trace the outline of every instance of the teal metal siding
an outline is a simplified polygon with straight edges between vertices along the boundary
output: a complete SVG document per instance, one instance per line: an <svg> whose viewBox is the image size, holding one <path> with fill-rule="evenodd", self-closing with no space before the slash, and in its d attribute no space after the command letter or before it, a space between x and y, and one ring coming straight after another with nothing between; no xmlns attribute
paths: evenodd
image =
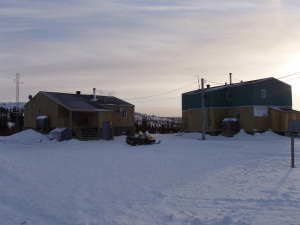
<svg viewBox="0 0 300 225"><path fill-rule="evenodd" d="M194 109L201 108L201 93L198 93L190 95L186 94L182 94L182 110L184 111L190 109Z"/></svg>
<svg viewBox="0 0 300 225"><path fill-rule="evenodd" d="M275 79L274 79L267 82L267 81L253 87L253 97L254 105L262 105L281 106L287 106L291 107L292 105L292 95L291 86ZM265 89L266 91L266 98L261 98L261 89Z"/></svg>
<svg viewBox="0 0 300 225"><path fill-rule="evenodd" d="M233 86L231 87L229 86L225 88L225 95L224 97L225 99L223 107L227 107L244 106L252 105L253 103L252 95L252 91L250 87L242 84L238 86ZM230 96L230 100L227 100L226 97L226 92L229 92Z"/></svg>
<svg viewBox="0 0 300 225"><path fill-rule="evenodd" d="M260 81L247 83L243 83L225 86L217 88L207 89L205 91L205 108L216 107L236 107L256 105L283 106L292 107L292 99L291 86L274 78L270 78ZM182 94L182 110L197 109L201 108L201 90L193 92L185 93ZM261 89L266 89L266 98L261 98ZM230 98L228 101L226 98L226 92L230 92Z"/></svg>
<svg viewBox="0 0 300 225"><path fill-rule="evenodd" d="M205 95L205 97L208 97L210 103L206 102L205 107L223 107L226 100L226 90L224 89L219 89L215 91L209 90Z"/></svg>

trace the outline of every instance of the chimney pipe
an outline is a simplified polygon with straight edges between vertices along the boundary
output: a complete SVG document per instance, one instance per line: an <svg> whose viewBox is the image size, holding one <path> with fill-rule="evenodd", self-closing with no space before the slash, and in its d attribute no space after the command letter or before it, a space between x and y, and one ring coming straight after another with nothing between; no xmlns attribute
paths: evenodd
<svg viewBox="0 0 300 225"><path fill-rule="evenodd" d="M232 73L229 73L230 81L230 85L232 85Z"/></svg>
<svg viewBox="0 0 300 225"><path fill-rule="evenodd" d="M76 94L79 95L81 94L81 91L76 91Z"/></svg>
<svg viewBox="0 0 300 225"><path fill-rule="evenodd" d="M208 90L210 87L210 85L209 84L206 85L207 87Z"/></svg>
<svg viewBox="0 0 300 225"><path fill-rule="evenodd" d="M93 88L93 101L94 101L98 100L96 98L96 88Z"/></svg>

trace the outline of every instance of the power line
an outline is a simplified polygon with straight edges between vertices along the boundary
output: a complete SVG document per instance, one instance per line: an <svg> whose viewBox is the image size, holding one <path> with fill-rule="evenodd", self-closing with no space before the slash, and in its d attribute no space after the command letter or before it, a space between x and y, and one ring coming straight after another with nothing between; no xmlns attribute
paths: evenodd
<svg viewBox="0 0 300 225"><path fill-rule="evenodd" d="M158 94L156 94L148 96L141 97L128 99L125 99L126 101L131 100L142 99L147 98L154 97L167 94L174 92L175 92L182 89L190 86L196 83L198 83L198 81L196 82L194 82L190 84L179 88L171 91L165 92Z"/></svg>
<svg viewBox="0 0 300 225"><path fill-rule="evenodd" d="M239 79L237 78L232 76L232 78L238 81L241 81L243 79Z"/></svg>
<svg viewBox="0 0 300 225"><path fill-rule="evenodd" d="M274 80L266 84L267 83L261 83L259 82L255 84L256 83L251 83L254 85L252 86L250 85L243 88L244 91L249 91L257 89L255 88L264 87L264 88L267 87L272 86L277 83L275 81L281 79L295 75L300 73L300 72L296 72L298 73L289 74L278 78L275 78L277 80ZM240 91L237 89L232 89L228 91L230 91L230 94L238 93ZM227 86L222 84L223 87L225 87L229 88L235 85L236 84L231 85L227 85ZM248 82L241 82L240 85L244 85L248 83ZM300 77L296 77L289 80L299 79ZM265 79L260 79L263 80ZM258 79L257 81L259 81ZM252 81L248 81L250 82Z"/></svg>
<svg viewBox="0 0 300 225"><path fill-rule="evenodd" d="M297 73L289 74L281 77L275 78L279 80L287 77L293 76L297 74L300 74L300 72L295 72ZM205 79L205 81L209 81L208 82L220 85L225 85L222 83L220 83L212 81ZM293 78L289 80L286 81L288 81L292 80L299 79L300 77L296 77L298 78ZM233 79L241 81L243 80L240 80L234 77L231 78L235 78Z"/></svg>
<svg viewBox="0 0 300 225"><path fill-rule="evenodd" d="M300 74L300 72L295 72L297 73L289 74L281 77L275 78L279 80L287 77L293 76L297 74ZM221 85L223 85L223 83L220 83L212 81L205 79L205 81L216 84ZM232 76L232 78L236 79L234 80L242 81L242 80ZM298 79L299 78L294 78L290 80Z"/></svg>
<svg viewBox="0 0 300 225"><path fill-rule="evenodd" d="M205 81L216 84L221 85L223 85L223 83L220 83L212 81L205 79Z"/></svg>
<svg viewBox="0 0 300 225"><path fill-rule="evenodd" d="M123 100L129 101L142 99L154 97L163 95L178 91L179 90L180 90L195 84L199 82L197 81L188 85L178 88L177 89L166 92L161 93L147 96L139 97L135 98L125 99ZM275 79L281 80L279 79L281 79L292 76L298 74L300 74L300 72L295 72L297 73L289 74ZM206 82L209 82L215 84L224 86L223 85L225 84L213 81L212 81L205 79ZM168 100L170 99L160 99L156 100L150 100L153 101L157 101ZM299 79L300 77L291 79L289 80ZM261 84L258 84L254 86L258 86ZM236 78L235 78L233 79L240 80Z"/></svg>
<svg viewBox="0 0 300 225"><path fill-rule="evenodd" d="M255 84L252 86L245 87L244 90L249 90L247 91L254 90L257 88L262 87L274 86L272 85L276 84L276 80L274 80L272 81L267 84L263 83L259 83ZM278 78L274 78L278 80L279 80L284 78L292 76L300 73L300 72L295 72L297 73L289 74ZM229 92L232 93L238 92L238 90L234 90L234 89ZM291 79L291 80L295 79L299 79L300 77L295 78ZM246 83L248 82L245 82L245 83L241 83L242 85Z"/></svg>
<svg viewBox="0 0 300 225"><path fill-rule="evenodd" d="M300 77L295 77L297 78L288 79L290 80L285 80L285 82L287 82L293 80L299 79Z"/></svg>
<svg viewBox="0 0 300 225"><path fill-rule="evenodd" d="M291 76L295 75L300 73L300 72L297 72L292 74L286 75L275 79L281 79Z"/></svg>
<svg viewBox="0 0 300 225"><path fill-rule="evenodd" d="M149 102L158 101L173 100L177 100L180 98L178 97L174 97L172 98L157 99L145 100L136 100L138 101L132 100L135 102Z"/></svg>

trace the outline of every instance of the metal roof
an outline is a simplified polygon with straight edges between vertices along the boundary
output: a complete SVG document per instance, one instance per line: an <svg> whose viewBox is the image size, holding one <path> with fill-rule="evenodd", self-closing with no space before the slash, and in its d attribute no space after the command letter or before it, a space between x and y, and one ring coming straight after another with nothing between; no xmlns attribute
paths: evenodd
<svg viewBox="0 0 300 225"><path fill-rule="evenodd" d="M246 82L242 82L234 84L228 85L224 85L205 89L205 108L217 108L224 107L222 108L235 107L241 107L257 105L261 105L287 107L292 107L292 97L291 86L277 79L273 78L266 78L264 79L254 80ZM201 108L201 98L202 94L200 90L193 91L182 94L182 111L193 109ZM265 97L262 97L263 91L264 89Z"/></svg>
<svg viewBox="0 0 300 225"><path fill-rule="evenodd" d="M271 77L267 78L260 79L249 81L237 83L231 84L227 84L219 86L212 87L206 88L205 87L205 92L211 92L225 88L231 88L239 86L246 86L252 84L260 83L269 80L275 80L275 78ZM196 90L184 93L182 94L193 94L200 93L202 89L197 89L199 90Z"/></svg>
<svg viewBox="0 0 300 225"><path fill-rule="evenodd" d="M104 106L107 106L105 105L127 106L135 106L113 96L96 96L96 100L93 100L93 95L74 94L64 93L52 92L48 92L40 91L39 93L43 94L44 95L70 110L87 111L112 111Z"/></svg>

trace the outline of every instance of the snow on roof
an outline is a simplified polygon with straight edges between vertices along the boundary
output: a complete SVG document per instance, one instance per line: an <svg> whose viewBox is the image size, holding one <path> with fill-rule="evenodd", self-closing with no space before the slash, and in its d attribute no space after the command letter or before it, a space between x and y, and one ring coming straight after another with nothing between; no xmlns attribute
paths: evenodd
<svg viewBox="0 0 300 225"><path fill-rule="evenodd" d="M294 110L290 108L286 107L282 107L273 106L269 107L269 108L277 110L283 112L289 112L300 113L300 111Z"/></svg>
<svg viewBox="0 0 300 225"><path fill-rule="evenodd" d="M47 119L49 117L45 115L41 115L37 117L37 120L42 119Z"/></svg>
<svg viewBox="0 0 300 225"><path fill-rule="evenodd" d="M234 118L224 118L223 121L238 121L238 119Z"/></svg>

